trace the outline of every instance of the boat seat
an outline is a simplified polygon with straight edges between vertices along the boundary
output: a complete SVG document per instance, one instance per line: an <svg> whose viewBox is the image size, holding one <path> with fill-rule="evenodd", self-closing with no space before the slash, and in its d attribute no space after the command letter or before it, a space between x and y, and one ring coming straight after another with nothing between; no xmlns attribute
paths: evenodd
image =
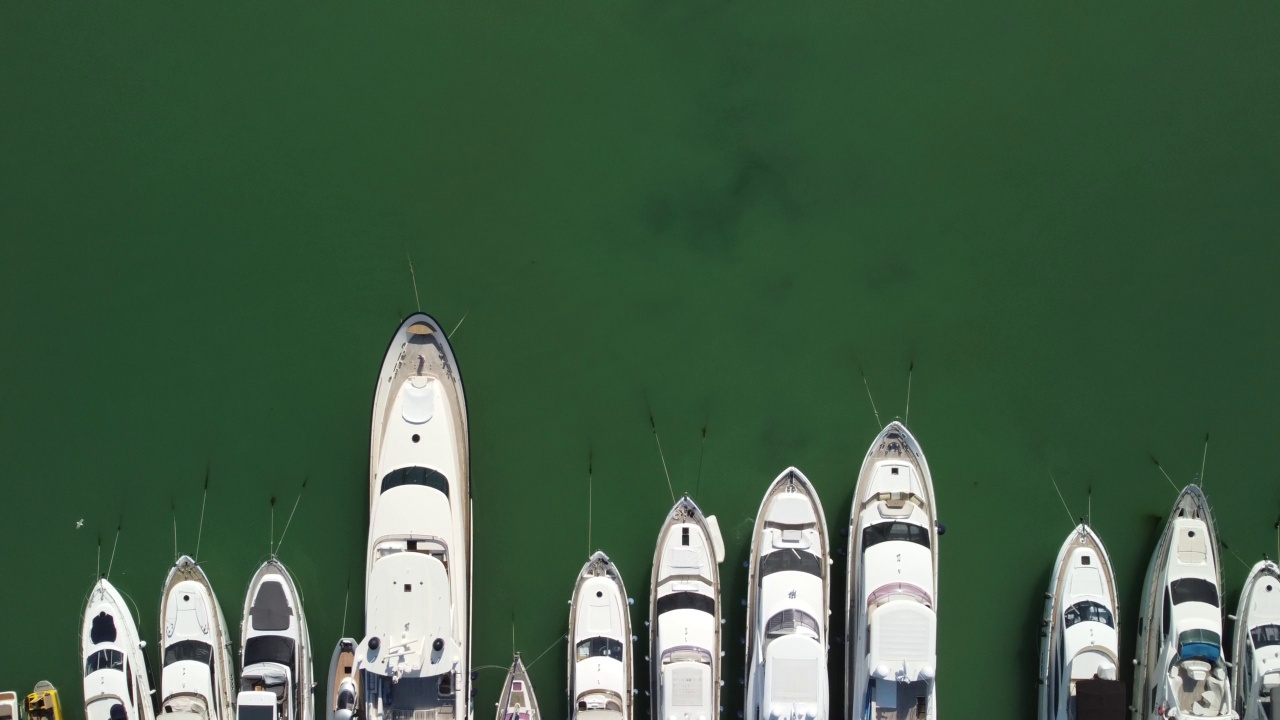
<svg viewBox="0 0 1280 720"><path fill-rule="evenodd" d="M1191 660L1183 663L1183 667L1186 674L1190 679L1197 683L1201 683L1207 679L1211 671L1211 667L1207 662L1198 660Z"/></svg>
<svg viewBox="0 0 1280 720"><path fill-rule="evenodd" d="M912 514L914 509L913 505L904 494L895 492L891 494L889 499L881 501L878 509L881 516L887 518L909 518Z"/></svg>

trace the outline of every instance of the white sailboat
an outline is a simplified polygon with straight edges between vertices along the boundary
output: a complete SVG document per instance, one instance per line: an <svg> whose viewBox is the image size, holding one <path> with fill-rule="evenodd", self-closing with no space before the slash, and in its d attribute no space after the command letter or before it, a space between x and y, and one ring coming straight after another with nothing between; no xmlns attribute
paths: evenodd
<svg viewBox="0 0 1280 720"><path fill-rule="evenodd" d="M596 551L584 566L578 577L570 605L568 664L568 694L571 720L631 720L634 715L634 691L632 639L627 596L619 571L605 553Z"/></svg>
<svg viewBox="0 0 1280 720"><path fill-rule="evenodd" d="M354 668L356 643L352 638L343 638L338 641L331 659L327 688L327 720L350 720L358 710L358 690Z"/></svg>
<svg viewBox="0 0 1280 720"><path fill-rule="evenodd" d="M366 635L356 651L356 671L362 692L363 720L460 720L471 717L470 686L471 628L471 503L466 402L458 366L444 333L433 318L419 312L404 320L393 337L378 376L372 414L370 465L370 516L366 584Z"/></svg>
<svg viewBox="0 0 1280 720"><path fill-rule="evenodd" d="M1114 570L1101 540L1087 524L1081 523L1068 536L1061 548L1055 564L1043 620L1038 719L1043 720L1122 720L1129 710L1125 684L1118 679L1119 663L1119 608Z"/></svg>
<svg viewBox="0 0 1280 720"><path fill-rule="evenodd" d="M287 568L273 556L261 565L250 582L244 605L241 628L241 671L236 713L239 720L310 720L314 719L312 664L309 633L300 593Z"/></svg>
<svg viewBox="0 0 1280 720"><path fill-rule="evenodd" d="M1165 718L1189 718L1223 720L1236 717L1222 648L1221 573L1218 539L1209 504L1199 487L1191 484L1180 493L1148 568L1139 615L1132 708L1133 720L1161 720Z"/></svg>
<svg viewBox="0 0 1280 720"><path fill-rule="evenodd" d="M651 718L659 720L714 720L719 717L721 680L721 632L719 564L724 558L723 540L715 516L704 516L693 500L686 496L678 501L666 519L659 537L651 576L650 621Z"/></svg>
<svg viewBox="0 0 1280 720"><path fill-rule="evenodd" d="M1254 564L1242 591L1235 619L1231 680L1235 693L1234 706L1242 720L1280 720L1280 567L1267 559Z"/></svg>
<svg viewBox="0 0 1280 720"><path fill-rule="evenodd" d="M934 720L937 716L935 676L937 663L938 559L937 516L930 471L919 443L903 424L894 421L884 428L871 445L862 464L851 509L848 553L846 656L846 717L862 720Z"/></svg>
<svg viewBox="0 0 1280 720"><path fill-rule="evenodd" d="M777 477L768 489L756 519L751 546L747 617L746 657L747 689L744 720L827 720L829 713L829 694L827 662L830 604L830 553L826 521L818 495L806 477L793 466Z"/></svg>
<svg viewBox="0 0 1280 720"><path fill-rule="evenodd" d="M148 661L135 621L123 597L105 577L97 582L89 594L84 614L81 639L86 720L155 720L155 698L152 691Z"/></svg>
<svg viewBox="0 0 1280 720"><path fill-rule="evenodd" d="M160 630L163 647L163 665L161 683L161 714L176 720L203 718L210 720L230 720L233 716L233 682L234 668L231 652L232 641L223 613L207 576L190 556L181 556L167 575L161 599Z"/></svg>
<svg viewBox="0 0 1280 720"><path fill-rule="evenodd" d="M541 720L534 691L525 666L517 652L510 668L497 705L496 720Z"/></svg>

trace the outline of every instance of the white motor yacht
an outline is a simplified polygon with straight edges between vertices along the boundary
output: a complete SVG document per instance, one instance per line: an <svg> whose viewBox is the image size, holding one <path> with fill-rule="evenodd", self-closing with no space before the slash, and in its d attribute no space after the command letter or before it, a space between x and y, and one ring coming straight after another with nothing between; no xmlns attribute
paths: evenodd
<svg viewBox="0 0 1280 720"><path fill-rule="evenodd" d="M471 503L466 402L458 366L445 334L433 318L418 312L402 322L392 339L378 375L372 413L369 489L370 511L366 585L366 634L355 654L363 720L460 720L471 717L470 687L471 627Z"/></svg>
<svg viewBox="0 0 1280 720"><path fill-rule="evenodd" d="M338 641L331 659L327 688L327 720L350 720L358 710L358 689L354 671L356 642L351 638L343 638Z"/></svg>
<svg viewBox="0 0 1280 720"><path fill-rule="evenodd" d="M198 717L213 720L232 720L234 695L232 688L234 668L231 652L232 640L223 614L207 576L191 557L181 556L170 571L162 593L160 630L163 647L163 665L161 683L161 713L175 720L193 720Z"/></svg>
<svg viewBox="0 0 1280 720"><path fill-rule="evenodd" d="M619 571L604 552L595 552L584 566L578 577L570 605L568 664L568 694L571 720L631 720L634 715L634 691L632 639L627 595Z"/></svg>
<svg viewBox="0 0 1280 720"><path fill-rule="evenodd" d="M1280 720L1280 567L1268 560L1261 560L1253 566L1242 590L1235 620L1231 679L1235 693L1234 706L1242 720Z"/></svg>
<svg viewBox="0 0 1280 720"><path fill-rule="evenodd" d="M1162 720L1166 718L1188 718L1224 720L1236 717L1222 642L1221 573L1218 539L1209 504L1199 487L1191 484L1180 493L1147 570L1139 613L1132 708L1132 720Z"/></svg>
<svg viewBox="0 0 1280 720"><path fill-rule="evenodd" d="M756 518L751 546L747 612L745 720L827 720L830 708L827 661L830 605L830 549L825 516L815 489L804 475L794 467L784 471L770 485Z"/></svg>
<svg viewBox="0 0 1280 720"><path fill-rule="evenodd" d="M0 692L0 720L20 720L20 707L18 701L17 693L13 691Z"/></svg>
<svg viewBox="0 0 1280 720"><path fill-rule="evenodd" d="M541 720L534 691L525 666L517 652L510 668L497 705L496 720Z"/></svg>
<svg viewBox="0 0 1280 720"><path fill-rule="evenodd" d="M935 677L937 661L938 556L937 515L929 467L915 437L896 420L883 429L871 445L862 464L851 510L848 549L846 656L846 716L860 720L934 720L937 716Z"/></svg>
<svg viewBox="0 0 1280 720"><path fill-rule="evenodd" d="M122 595L105 577L95 584L88 597L83 620L81 639L86 720L152 720L156 717L149 664L135 621Z"/></svg>
<svg viewBox="0 0 1280 720"><path fill-rule="evenodd" d="M719 564L724 560L724 545L715 516L704 516L693 500L686 496L678 501L668 516L660 533L653 565L650 602L650 671L651 718L663 720L715 720L719 718L721 678L721 630Z"/></svg>
<svg viewBox="0 0 1280 720"><path fill-rule="evenodd" d="M1042 630L1038 720L1122 720L1128 712L1128 692L1119 678L1119 610L1115 575L1108 555L1099 537L1087 524L1081 523L1067 536L1057 557L1046 602Z"/></svg>
<svg viewBox="0 0 1280 720"><path fill-rule="evenodd" d="M299 591L286 567L273 556L260 566L251 581L246 596L241 625L241 664L240 685L236 703L238 720L310 720L314 719L312 664L309 633Z"/></svg>

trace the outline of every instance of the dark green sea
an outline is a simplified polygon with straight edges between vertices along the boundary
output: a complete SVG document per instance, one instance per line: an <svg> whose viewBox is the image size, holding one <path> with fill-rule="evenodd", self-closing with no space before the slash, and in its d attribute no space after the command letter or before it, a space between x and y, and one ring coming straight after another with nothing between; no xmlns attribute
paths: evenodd
<svg viewBox="0 0 1280 720"><path fill-rule="evenodd" d="M0 688L25 692L40 678L60 687L69 719L80 717L79 627L101 540L103 571L120 526L111 580L135 601L144 637L156 642L160 589L173 557L173 517L183 552L194 552L206 469L210 480L199 556L234 626L253 570L267 554L273 496L277 536L305 478L309 480L280 553L302 586L320 677L339 633L361 636L370 399L388 337L417 303L406 257L413 257L421 306L452 333L469 400L475 518L477 718L489 718L515 643L532 665L543 714L564 717L566 601L589 549L606 549L623 571L641 637L655 535L672 502L648 417L654 416L676 493L689 492L725 529L725 718L740 711L746 556L753 517L768 482L793 463L818 486L833 533L847 522L856 471L878 427L862 382L864 372L883 421L906 412L908 367L914 362L909 420L929 459L946 536L941 540L939 699L944 717L1022 720L1034 713L1039 616L1054 556L1072 523L1048 478L1055 475L1073 517L1090 512L1119 573L1125 660L1131 657L1142 573L1175 493L1151 459L1154 455L1180 487L1200 473L1205 432L1212 434L1203 486L1217 511L1231 610L1249 563L1277 549L1280 405L1280 4L1272 0L1149 3L892 2L81 3L12 1L0 4L0 571ZM588 457L594 473L594 516L588 541ZM840 682L843 649L832 647L832 681ZM844 594L840 557L833 601Z"/></svg>

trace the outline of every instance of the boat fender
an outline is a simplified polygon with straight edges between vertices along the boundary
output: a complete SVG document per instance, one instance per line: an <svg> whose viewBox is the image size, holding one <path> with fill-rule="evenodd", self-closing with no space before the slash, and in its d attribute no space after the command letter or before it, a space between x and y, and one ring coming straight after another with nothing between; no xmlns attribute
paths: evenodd
<svg viewBox="0 0 1280 720"><path fill-rule="evenodd" d="M940 522L936 524L937 534L940 536L945 535L946 531L946 526Z"/></svg>
<svg viewBox="0 0 1280 720"><path fill-rule="evenodd" d="M368 644L369 648L375 651L379 650L380 644L380 639L376 636L369 639Z"/></svg>
<svg viewBox="0 0 1280 720"><path fill-rule="evenodd" d="M437 638L432 642L432 647L434 651L439 652L443 650L444 646L444 640L441 638Z"/></svg>
<svg viewBox="0 0 1280 720"><path fill-rule="evenodd" d="M634 599L628 596L627 601L628 606L630 606L634 605Z"/></svg>
<svg viewBox="0 0 1280 720"><path fill-rule="evenodd" d="M748 603L746 598L743 598L741 601L741 605L744 607L746 607Z"/></svg>
<svg viewBox="0 0 1280 720"><path fill-rule="evenodd" d="M927 680L931 680L936 676L936 671L934 667L929 665L926 665L919 670L919 676Z"/></svg>

